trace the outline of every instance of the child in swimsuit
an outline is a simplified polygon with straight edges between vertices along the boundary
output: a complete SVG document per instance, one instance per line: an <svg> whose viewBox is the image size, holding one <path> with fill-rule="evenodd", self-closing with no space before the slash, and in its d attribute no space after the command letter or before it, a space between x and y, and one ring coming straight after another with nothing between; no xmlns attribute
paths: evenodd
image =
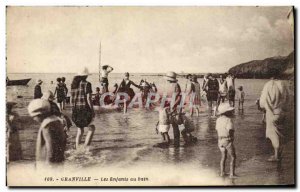
<svg viewBox="0 0 300 192"><path fill-rule="evenodd" d="M238 95L238 99L239 105L238 109L240 110L240 106L242 111L243 109L243 107L245 94L243 90L243 86L241 86L237 89L239 90Z"/></svg>
<svg viewBox="0 0 300 192"><path fill-rule="evenodd" d="M156 133L160 132L164 141L168 144L170 143L170 138L168 134L168 132L170 128L170 121L169 117L170 109L169 107L164 107L159 110L159 120L156 125ZM158 125L158 129L157 127Z"/></svg>
<svg viewBox="0 0 300 192"><path fill-rule="evenodd" d="M233 123L231 118L232 118L234 110L234 107L232 107L227 103L221 103L218 109L219 115L219 116L216 121L216 128L218 136L218 145L222 156L220 164L220 176L224 176L225 174L225 166L227 155L228 152L231 157L230 168L230 178L234 178L236 176L235 173L235 165L236 157L234 145L233 143L234 139L234 128Z"/></svg>

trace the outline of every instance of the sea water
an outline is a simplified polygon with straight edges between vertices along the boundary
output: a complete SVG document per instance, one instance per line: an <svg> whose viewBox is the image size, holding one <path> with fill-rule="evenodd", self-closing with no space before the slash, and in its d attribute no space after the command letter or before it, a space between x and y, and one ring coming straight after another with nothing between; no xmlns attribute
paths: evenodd
<svg viewBox="0 0 300 192"><path fill-rule="evenodd" d="M204 103L199 117L192 117L195 128L194 135L198 138L198 142L191 146L186 146L163 148L154 147L154 145L161 142L161 136L155 133L155 126L158 120L158 112L139 108L129 109L125 115L121 112L97 113L93 122L96 127L95 134L90 149L74 149L77 128L73 126L69 132L68 147L66 154L66 164L82 169L99 169L107 167L126 169L133 167L148 167L154 170L178 170L175 174L208 175L218 176L220 153L217 144L217 134L215 130L215 120L206 110L208 104ZM243 85L245 94L244 111L235 110L234 124L235 130L235 143L237 158L237 173L240 178L228 184L246 184L250 185L261 184L287 184L294 183L294 138L290 138L288 145L285 149L284 157L280 166L266 161L272 153L271 143L265 138L265 126L262 122L262 112L258 111L255 101L259 98L263 86L268 80L252 79L236 79L236 87ZM33 97L35 83L39 79L43 80L42 91L50 90L55 91L56 77L65 77L70 92L70 85L74 74L7 74L10 79L32 78L27 86L7 86L7 98L13 98L18 103L14 109L20 116L23 123L19 131L23 154L23 162L34 162L35 144L39 125L31 120L27 111L27 105ZM142 78L151 83L154 81L159 91L163 91L166 83L162 76L154 76L150 74L131 74L130 79L138 84ZM109 79L109 87L112 91L114 83L120 83L123 78L123 74L110 74ZM93 74L87 78L92 84L93 92L99 84L98 75ZM183 92L185 90L187 79L179 78L179 83ZM70 115L70 109L68 105L66 114ZM169 134L173 139L173 133L171 128ZM203 79L198 79L201 86ZM198 180L199 184L205 184ZM137 92L137 88L132 88ZM293 99L293 89L291 95Z"/></svg>

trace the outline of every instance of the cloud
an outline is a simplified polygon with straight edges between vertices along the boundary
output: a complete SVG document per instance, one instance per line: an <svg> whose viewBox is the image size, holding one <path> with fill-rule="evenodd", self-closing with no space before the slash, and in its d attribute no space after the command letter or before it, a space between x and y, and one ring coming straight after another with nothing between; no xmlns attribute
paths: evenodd
<svg viewBox="0 0 300 192"><path fill-rule="evenodd" d="M231 67L242 62L279 55L286 55L293 50L293 39L290 26L286 20L286 13L290 7L209 7L179 7L175 8L139 7L125 7L61 8L47 8L15 7L8 10L7 34L7 72L76 72L83 66L88 66L92 72L98 72L99 52L99 41L102 40L102 63L114 66L114 72L164 72L170 70L191 72L226 71Z"/></svg>

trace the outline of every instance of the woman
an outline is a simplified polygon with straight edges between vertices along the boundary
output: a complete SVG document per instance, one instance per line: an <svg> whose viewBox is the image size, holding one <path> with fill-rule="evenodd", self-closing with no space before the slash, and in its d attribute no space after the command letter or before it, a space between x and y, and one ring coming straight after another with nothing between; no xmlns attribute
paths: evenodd
<svg viewBox="0 0 300 192"><path fill-rule="evenodd" d="M287 124L288 120L287 121L287 116L289 109L289 95L287 87L282 80L275 79L275 74L273 78L265 84L260 97L259 101L260 107L266 111L266 138L270 138L274 150L274 154L267 160L273 162L280 161L283 149L283 146L287 140L287 132L288 128Z"/></svg>
<svg viewBox="0 0 300 192"><path fill-rule="evenodd" d="M85 141L84 145L85 147L90 145L95 130L95 126L91 123L93 119L95 114L93 109L92 100L92 88L91 83L86 80L88 76L89 75L90 75L87 68L86 68L80 73L74 77L71 87L72 101L72 119L75 124L78 128L78 130L76 138L76 149L78 149L79 145L81 142L82 137L84 133L84 128L88 126L88 132Z"/></svg>
<svg viewBox="0 0 300 192"><path fill-rule="evenodd" d="M208 75L208 80L204 86L203 90L204 89L208 88L207 89L207 98L210 110L212 113L212 107L213 103L217 104L219 89L219 84L217 79L211 74Z"/></svg>

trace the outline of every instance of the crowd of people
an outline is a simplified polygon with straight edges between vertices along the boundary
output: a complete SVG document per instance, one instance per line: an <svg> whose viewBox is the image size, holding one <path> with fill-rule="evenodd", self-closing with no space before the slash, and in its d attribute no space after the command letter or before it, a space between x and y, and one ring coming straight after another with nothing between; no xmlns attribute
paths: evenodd
<svg viewBox="0 0 300 192"><path fill-rule="evenodd" d="M68 89L65 83L65 77L57 78L57 85L53 94L51 91L47 91L43 94L41 88L42 80L38 80L34 90L34 99L29 103L28 108L29 115L37 122L41 124L38 132L36 150L36 161L40 163L53 164L64 162L64 152L66 148L66 143L69 128L74 124L77 128L77 133L75 143L75 148L78 149L81 145L85 130L87 128L87 132L83 146L88 147L91 143L96 128L92 121L95 117L94 105L98 105L101 94L109 91L108 86L109 85L108 74L114 69L107 65L103 67L103 76L101 80L102 92L97 86L96 93L93 98L92 84L87 79L90 74L87 68L85 68L73 78L71 85L71 98L72 114L71 118L64 114L66 97L68 93ZM224 176L225 164L228 153L231 157L230 170L230 177L235 177L235 165L236 157L234 145L234 121L233 117L235 109L235 99L237 94L238 102L238 109L243 111L244 107L245 93L242 86L238 87L238 91L236 93L235 84L235 78L233 74L222 74L218 80L215 75L208 73L204 78L202 89L199 83L196 75L189 74L185 77L189 80L184 91L188 96L185 103L190 103L189 115L192 116L195 112L199 115L203 97L206 97L208 104L208 110L213 117L217 117L216 124L216 130L218 137L218 146L221 152L220 175ZM163 92L172 97L175 95L174 102L167 100L164 104L159 106L159 112L158 121L156 125L156 132L161 134L163 141L161 145L166 147L170 145L171 141L169 133L171 126L173 130L173 143L175 147L180 146L180 135L182 135L185 145L196 144L197 138L191 134L195 130L191 119L180 105L182 104L182 91L175 72L167 72L164 78L167 82ZM269 161L280 161L284 142L285 120L287 113L288 92L283 82L274 76L270 81L265 84L259 102L260 107L264 109L266 114L266 137L271 140L274 151L274 155L269 158ZM114 85L113 93L124 92L128 93L129 97L133 98L135 93L131 87L132 85L139 89L142 93L143 102L147 99L150 91L158 92L155 83L149 83L144 79L138 84L134 83L130 78L129 73L125 73L122 82L118 85ZM14 127L15 124L12 109L15 104L14 102L7 102L8 161L19 159L13 152L21 154L20 147L13 144L14 134L17 131ZM110 102L114 102L114 98L110 98ZM185 127L180 131L179 126ZM56 97L56 104L54 101Z"/></svg>

